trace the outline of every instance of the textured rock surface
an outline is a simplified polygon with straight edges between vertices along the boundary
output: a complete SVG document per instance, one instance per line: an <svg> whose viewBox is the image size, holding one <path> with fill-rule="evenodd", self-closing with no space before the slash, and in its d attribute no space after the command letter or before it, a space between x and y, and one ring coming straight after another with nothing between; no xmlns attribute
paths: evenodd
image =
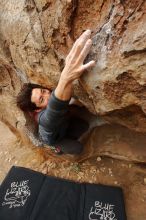
<svg viewBox="0 0 146 220"><path fill-rule="evenodd" d="M145 22L146 16L144 12L146 9L146 1L115 1L113 5L111 1L107 1L102 5L101 14L102 15L102 11L106 12L106 19L102 22L102 16L99 22L100 26L97 31L94 31L93 42L93 48L89 58L92 57L97 60L96 67L89 73L83 76L82 82L93 101L96 112L103 114L114 111L114 116L117 116L120 120L118 122L140 131L140 130L145 132L145 118L142 111L145 111L145 93L146 89L145 85L146 79L146 50L145 46L146 38L146 27ZM119 113L128 112L126 107L131 107L128 110L131 114L130 119L132 123L127 122L127 117L123 117L121 118ZM135 109L140 118L135 117ZM115 117L112 118L113 121ZM134 107L137 106L137 109Z"/></svg>
<svg viewBox="0 0 146 220"><path fill-rule="evenodd" d="M79 99L92 113L103 115L108 121L120 124L139 132L146 132L146 117L145 112L146 107L145 103L146 97L146 16L146 0L121 1L123 0L109 0L105 1L99 0L94 1L88 0L81 1L73 0L10 0L1 0L0 9L0 66L1 64L0 86L1 92L0 96L1 102L0 107L1 120L10 127L12 131L27 141L27 133L31 138L31 133L28 128L30 124L23 114L18 111L13 101L15 96L24 82L31 81L55 88L57 84L61 71L64 65L65 58L75 40L85 29L89 28L92 30L93 46L87 60L94 58L96 61L96 67L83 75L79 82L75 82L74 87L74 93ZM33 141L37 146L36 141L32 136Z"/></svg>
<svg viewBox="0 0 146 220"><path fill-rule="evenodd" d="M115 124L113 125L107 125L101 126L96 128L91 131L86 138L84 151L80 157L78 158L80 162L81 161L94 156L94 157L99 156L110 156L117 159L130 161L130 160L137 163L142 162L142 163L146 163L146 152L145 148L146 144L146 138L145 134L140 133L133 131L130 130L122 126L120 126Z"/></svg>

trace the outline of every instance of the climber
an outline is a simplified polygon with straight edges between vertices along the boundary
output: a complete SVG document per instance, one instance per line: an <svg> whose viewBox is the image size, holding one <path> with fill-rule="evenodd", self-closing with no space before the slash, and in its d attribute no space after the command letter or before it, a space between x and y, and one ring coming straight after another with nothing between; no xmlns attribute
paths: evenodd
<svg viewBox="0 0 146 220"><path fill-rule="evenodd" d="M85 64L84 65L84 61L89 52L92 45L91 34L91 30L86 30L76 41L67 57L66 56L65 66L62 72L56 89L52 91L39 85L29 83L24 85L17 97L17 106L25 112L33 112L37 114L38 128L39 135L44 144L51 146L53 146L53 148L57 154L67 153L72 154L78 154L82 151L83 147L79 140L80 136L85 133L88 129L89 125L86 121L80 118L75 116L71 116L69 109L70 107L69 103L72 95L73 81L77 79L82 75L84 71L91 67L95 66L95 61L90 61Z"/></svg>

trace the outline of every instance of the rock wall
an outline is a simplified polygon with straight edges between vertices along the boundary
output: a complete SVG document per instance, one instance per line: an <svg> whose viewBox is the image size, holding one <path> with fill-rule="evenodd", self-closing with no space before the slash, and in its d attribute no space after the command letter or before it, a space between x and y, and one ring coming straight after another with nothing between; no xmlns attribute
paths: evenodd
<svg viewBox="0 0 146 220"><path fill-rule="evenodd" d="M112 123L117 123L137 131L146 132L146 118L145 114L146 110L146 24L146 0L97 0L93 1L89 0L26 0L1 0L0 7L0 81L0 109L1 119L17 134L21 136L25 129L26 119L22 113L20 113L13 101L20 88L24 82L29 81L37 83L55 88L64 65L65 58L76 38L86 29L92 29L93 46L87 60L94 58L96 61L96 66L91 70L85 73L79 81L74 83L74 95L94 114L101 115Z"/></svg>

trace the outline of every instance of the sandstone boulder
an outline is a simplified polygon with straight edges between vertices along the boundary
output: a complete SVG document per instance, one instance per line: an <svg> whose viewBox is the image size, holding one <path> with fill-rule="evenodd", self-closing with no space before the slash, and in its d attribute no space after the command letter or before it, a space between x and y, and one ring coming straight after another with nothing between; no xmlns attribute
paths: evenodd
<svg viewBox="0 0 146 220"><path fill-rule="evenodd" d="M96 65L93 69L85 73L78 82L74 82L74 94L90 112L96 115L100 115L111 123L116 123L138 132L146 133L146 45L146 1L142 0L127 1L117 0L100 1L100 0L93 1L89 0L80 1L72 0L9 0L1 0L0 9L0 80L0 111L1 115L0 118L14 133L28 141L26 136L29 135L32 142L37 145L31 128L29 120L17 109L15 104L14 99L24 82L30 81L46 86L55 88L64 65L65 58L76 38L86 29L92 29L93 46L87 60L95 59Z"/></svg>

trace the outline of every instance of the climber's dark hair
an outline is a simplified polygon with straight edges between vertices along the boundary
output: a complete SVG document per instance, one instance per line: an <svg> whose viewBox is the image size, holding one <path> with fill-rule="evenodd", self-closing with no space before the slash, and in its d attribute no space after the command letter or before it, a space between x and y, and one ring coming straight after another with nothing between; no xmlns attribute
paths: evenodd
<svg viewBox="0 0 146 220"><path fill-rule="evenodd" d="M41 109L35 105L37 104L31 102L32 89L33 90L34 88L38 88L49 89L38 84L29 83L25 83L20 91L17 96L16 101L17 105L22 111L27 112L32 112L38 109ZM50 88L49 90L51 91Z"/></svg>

